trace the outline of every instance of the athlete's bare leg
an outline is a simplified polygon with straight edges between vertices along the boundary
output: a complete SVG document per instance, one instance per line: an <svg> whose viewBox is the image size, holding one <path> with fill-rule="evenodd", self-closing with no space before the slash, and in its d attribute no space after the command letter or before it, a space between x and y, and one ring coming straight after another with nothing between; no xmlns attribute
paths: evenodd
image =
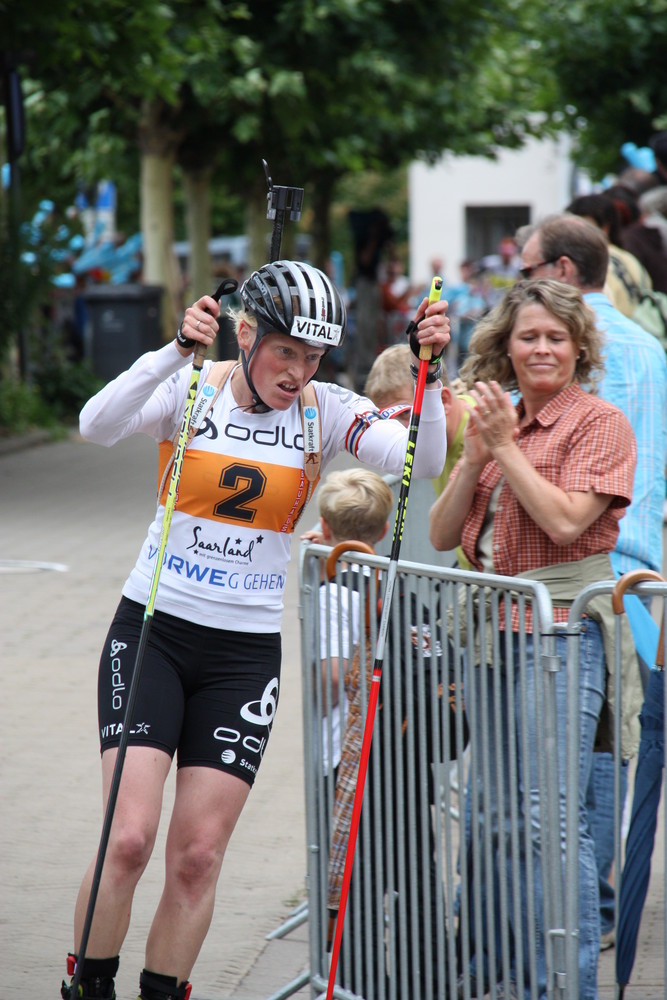
<svg viewBox="0 0 667 1000"><path fill-rule="evenodd" d="M101 879L86 954L88 958L105 958L118 955L128 928L134 891L150 857L154 844L160 817L164 785L171 763L170 755L154 748L129 746L127 750ZM75 935L75 953L79 949L96 862L94 858L83 880L77 899L74 921ZM108 749L102 755L103 801L106 809L117 753L117 749Z"/></svg>
<svg viewBox="0 0 667 1000"><path fill-rule="evenodd" d="M146 969L166 975L175 976L179 983L188 979L209 927L213 913L217 881L227 845L250 791L250 786L240 778L213 768L201 767L184 767L178 771L175 801L167 839L165 886L146 945Z"/></svg>

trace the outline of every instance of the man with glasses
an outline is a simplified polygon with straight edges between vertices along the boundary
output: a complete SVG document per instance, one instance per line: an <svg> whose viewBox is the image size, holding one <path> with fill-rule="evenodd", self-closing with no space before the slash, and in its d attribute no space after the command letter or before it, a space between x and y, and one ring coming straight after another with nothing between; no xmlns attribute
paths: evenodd
<svg viewBox="0 0 667 1000"><path fill-rule="evenodd" d="M549 276L547 275L535 274L540 268L551 266L557 262L553 260L545 261L542 260L530 265L521 266L519 269L519 275L522 279L526 279Z"/></svg>
<svg viewBox="0 0 667 1000"><path fill-rule="evenodd" d="M665 498L665 470L667 459L667 359L658 340L615 308L603 292L608 268L608 244L603 232L581 217L567 214L548 217L536 227L522 229L521 278L552 278L578 287L597 318L597 326L606 336L605 374L598 388L599 395L621 409L629 419L636 437L638 457L633 486L633 500L620 524L619 539L610 560L617 576L634 569L651 569L661 573L663 506ZM590 827L595 841L600 884L601 924L601 949L614 945L614 890L608 881L614 857L613 794L613 759L610 753L597 753L587 795ZM655 649L658 633L648 610L632 597L627 608L641 666L643 662L639 647ZM627 788L627 768L622 768L622 800ZM651 629L656 630L655 641L650 640Z"/></svg>

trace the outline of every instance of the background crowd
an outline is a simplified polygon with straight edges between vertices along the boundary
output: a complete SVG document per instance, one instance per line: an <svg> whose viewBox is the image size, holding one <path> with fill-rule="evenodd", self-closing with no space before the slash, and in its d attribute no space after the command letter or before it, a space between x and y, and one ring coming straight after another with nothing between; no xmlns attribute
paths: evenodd
<svg viewBox="0 0 667 1000"><path fill-rule="evenodd" d="M577 197L561 209L585 217L603 230L609 246L609 264L605 293L617 309L656 336L667 350L667 132L661 132L652 139L655 169L651 170L629 165L597 192ZM401 341L408 316L427 289L430 275L411 281L406 274L406 259L386 222L358 232L355 274L348 290L350 325L347 355L331 359L357 388L361 389L373 359L384 347ZM451 262L444 254L431 260L432 273L445 277L443 295L448 301L453 335L446 355L449 375L454 378L467 356L470 339L478 320L492 308L519 276L521 265L520 246L523 232L506 233L496 246L480 258Z"/></svg>

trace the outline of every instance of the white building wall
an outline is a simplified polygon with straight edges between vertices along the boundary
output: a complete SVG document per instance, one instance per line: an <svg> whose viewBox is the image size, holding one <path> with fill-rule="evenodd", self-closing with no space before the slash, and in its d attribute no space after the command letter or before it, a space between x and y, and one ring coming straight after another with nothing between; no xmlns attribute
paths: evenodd
<svg viewBox="0 0 667 1000"><path fill-rule="evenodd" d="M573 183L575 172L568 155L569 145L567 138L552 141L529 140L521 150L501 150L496 161L480 157L457 157L448 153L433 167L416 161L410 167L408 177L409 218L409 260L410 278L413 283L428 282L433 258L443 259L446 281L459 281L459 264L466 257L465 208L504 205L528 205L530 213L530 222L535 222L550 213L562 211L574 196ZM483 251L487 254L496 253L497 247L491 246Z"/></svg>

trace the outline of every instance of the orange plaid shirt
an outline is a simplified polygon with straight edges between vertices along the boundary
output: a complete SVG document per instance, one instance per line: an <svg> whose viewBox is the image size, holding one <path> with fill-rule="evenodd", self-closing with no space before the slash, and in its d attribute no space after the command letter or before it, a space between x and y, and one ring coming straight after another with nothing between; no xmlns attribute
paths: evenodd
<svg viewBox="0 0 667 1000"><path fill-rule="evenodd" d="M602 515L573 542L567 545L558 545L529 517L507 482L501 486L493 526L493 563L496 574L512 576L539 567L579 560L595 554L614 551L618 534L618 523L631 500L636 457L636 445L632 428L624 414L616 407L584 390L576 383L567 387L541 409L532 422L520 430L518 446L541 475L567 492L594 490L598 494L612 495L613 499ZM479 479L473 502L462 531L462 546L467 557L477 570L482 568L476 547L491 495L502 479L502 471L495 460L486 465ZM567 620L567 608L554 608L555 621ZM521 400L517 405L518 418L523 416L524 408Z"/></svg>

